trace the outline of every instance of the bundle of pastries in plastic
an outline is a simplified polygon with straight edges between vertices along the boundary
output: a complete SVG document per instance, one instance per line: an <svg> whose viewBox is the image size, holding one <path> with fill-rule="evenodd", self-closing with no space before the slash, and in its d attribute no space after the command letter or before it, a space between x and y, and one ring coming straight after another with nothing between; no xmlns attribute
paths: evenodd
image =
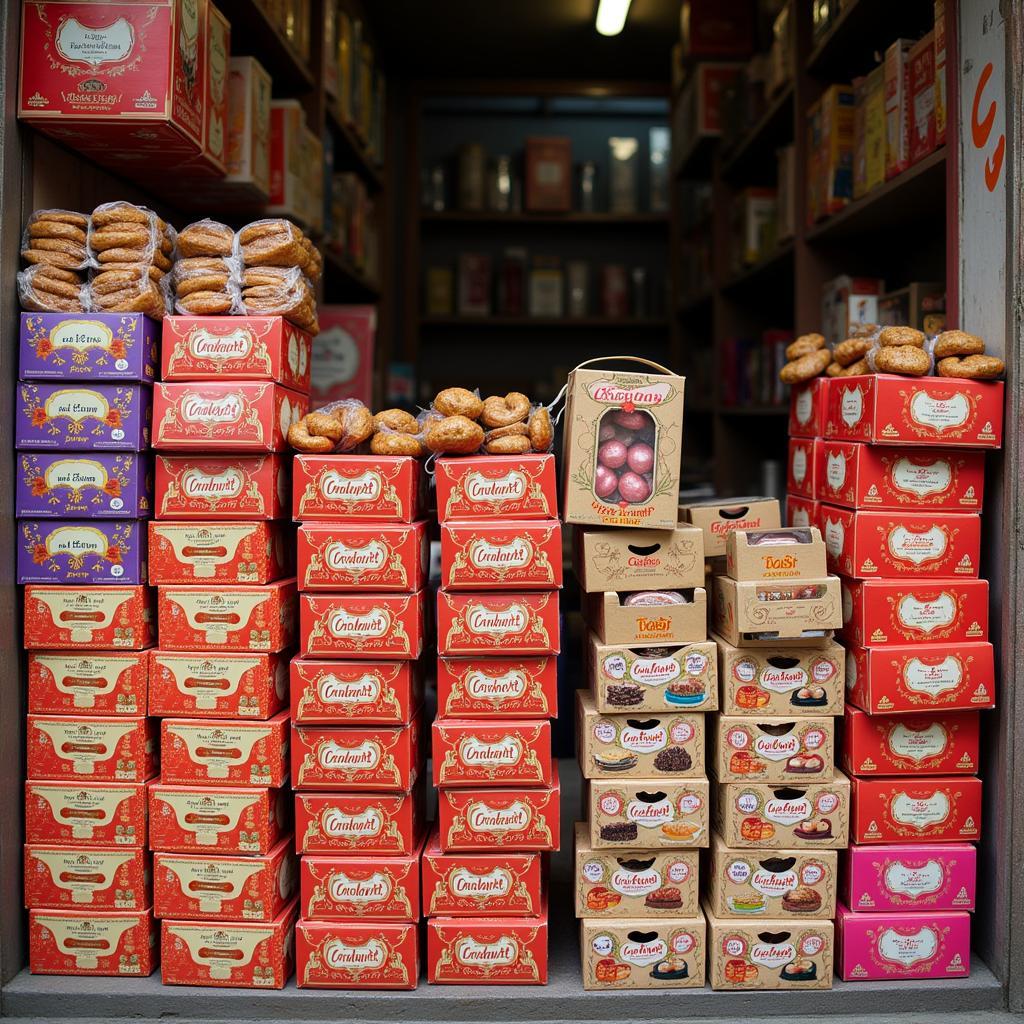
<svg viewBox="0 0 1024 1024"><path fill-rule="evenodd" d="M814 333L799 336L786 349L787 362L780 371L780 380L786 384L799 384L818 376L841 377L880 373L917 377L932 375L950 378L993 380L1004 376L1005 366L1002 360L985 352L985 342L977 336L961 330L947 330L931 337L914 327L864 325L860 331L829 349L822 335Z"/></svg>
<svg viewBox="0 0 1024 1024"><path fill-rule="evenodd" d="M372 414L361 402L344 400L311 412L288 430L288 441L297 451L323 453L352 451L367 442L371 454L422 456L429 454L454 456L479 454L512 455L550 451L553 441L553 427L547 408L531 402L527 395L517 392L483 398L475 391L455 386L439 392L429 407L416 415L394 407Z"/></svg>

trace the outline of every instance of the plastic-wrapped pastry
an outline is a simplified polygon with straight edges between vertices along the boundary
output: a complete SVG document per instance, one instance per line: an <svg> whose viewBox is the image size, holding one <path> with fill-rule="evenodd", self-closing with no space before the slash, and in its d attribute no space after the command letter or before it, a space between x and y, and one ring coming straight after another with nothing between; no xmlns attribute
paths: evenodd
<svg viewBox="0 0 1024 1024"><path fill-rule="evenodd" d="M21 244L21 257L30 265L46 265L66 270L81 270L87 267L90 261L87 243L89 227L89 219L86 215L73 211L57 209L36 210L30 217L23 233Z"/></svg>
<svg viewBox="0 0 1024 1024"><path fill-rule="evenodd" d="M84 312L88 307L88 291L79 273L47 264L35 264L17 274L17 284L20 303L23 310L35 312Z"/></svg>
<svg viewBox="0 0 1024 1024"><path fill-rule="evenodd" d="M637 606L661 606L686 604L690 602L682 593L675 591L641 591L628 594L623 602L624 606L632 607Z"/></svg>

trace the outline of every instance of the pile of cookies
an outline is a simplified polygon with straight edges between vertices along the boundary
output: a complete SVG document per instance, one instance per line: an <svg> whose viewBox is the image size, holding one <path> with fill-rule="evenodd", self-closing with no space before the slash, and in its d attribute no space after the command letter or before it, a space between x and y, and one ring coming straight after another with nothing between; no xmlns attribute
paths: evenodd
<svg viewBox="0 0 1024 1024"><path fill-rule="evenodd" d="M21 257L30 266L18 275L19 296L23 309L35 312L82 312L86 307L88 297L85 287L85 272L89 264L87 245L89 219L85 214L64 210L40 210L32 214L22 238Z"/></svg>
<svg viewBox="0 0 1024 1024"><path fill-rule="evenodd" d="M234 258L235 233L230 227L210 219L204 219L187 226L178 234L178 251L172 274L175 312L185 315L218 315L231 313L239 306L239 295L237 262Z"/></svg>

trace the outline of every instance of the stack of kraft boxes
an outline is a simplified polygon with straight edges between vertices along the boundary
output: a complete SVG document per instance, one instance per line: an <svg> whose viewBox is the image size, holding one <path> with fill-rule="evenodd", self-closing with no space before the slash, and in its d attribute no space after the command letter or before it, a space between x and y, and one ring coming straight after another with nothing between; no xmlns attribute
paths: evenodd
<svg viewBox="0 0 1024 1024"><path fill-rule="evenodd" d="M974 908L975 842L981 835L981 782L977 777L980 710L994 706L994 663L988 636L988 583L978 578L985 449L999 446L1002 427L1003 384L977 381L875 376L828 382L823 438L815 442L815 489L830 566L842 579L847 707L841 762L852 778L851 846L843 864L838 926L839 972L845 980L962 977L970 971L970 910Z"/></svg>
<svg viewBox="0 0 1024 1024"><path fill-rule="evenodd" d="M294 460L293 515L302 522L298 537L298 583L300 591L300 652L291 664L292 782L296 792L296 848L301 854L301 915L296 934L297 984L301 987L348 989L415 989L420 975L420 861L423 837L425 756L422 651L427 642L424 593L428 572L428 526L422 518L423 469L418 459L344 454L305 455Z"/></svg>
<svg viewBox="0 0 1024 1024"><path fill-rule="evenodd" d="M559 591L562 584L562 545L552 454L438 459L435 478L441 537L441 589L438 594L438 716L432 727L433 781L438 790L438 821L423 858L423 893L427 924L427 976L430 984L545 985L548 975L548 918L545 852L559 849L559 778L552 754L551 720L557 717L556 657L560 649Z"/></svg>
<svg viewBox="0 0 1024 1024"><path fill-rule="evenodd" d="M291 973L296 880L286 793L288 762L287 659L297 631L292 529L282 518L287 475L282 461L288 424L305 410L311 338L279 317L171 317L163 325L162 378L154 396L154 446L157 450L156 519L150 526L150 580L158 589L159 648L151 654L150 713L161 718L161 779L150 788L150 845L154 853L155 915L162 920L162 979L165 984L281 988Z"/></svg>
<svg viewBox="0 0 1024 1024"><path fill-rule="evenodd" d="M158 361L159 324L141 315L22 313L20 329L20 375L15 432L17 455L17 581L25 586L24 646L28 652L28 698L25 875L25 905L29 908L30 968L34 973L88 975L148 976L157 963L146 835L145 783L158 769L155 736L147 713L148 651L154 637L152 595L146 584L146 519L152 512L152 477L148 456L151 392Z"/></svg>

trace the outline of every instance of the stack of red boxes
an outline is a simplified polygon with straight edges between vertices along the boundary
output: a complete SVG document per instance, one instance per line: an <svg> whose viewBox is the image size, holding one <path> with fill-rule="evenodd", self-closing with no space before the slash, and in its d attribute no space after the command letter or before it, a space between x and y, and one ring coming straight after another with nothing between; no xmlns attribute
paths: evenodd
<svg viewBox="0 0 1024 1024"><path fill-rule="evenodd" d="M420 856L423 838L425 753L421 653L426 640L424 589L428 573L427 524L421 519L423 478L421 463L414 458L338 455L301 455L295 460L293 514L302 523L298 536L298 584L300 592L300 653L291 663L292 783L296 791L296 847L301 856L301 916L296 933L296 966L298 987L342 989L415 989L419 978Z"/></svg>
<svg viewBox="0 0 1024 1024"><path fill-rule="evenodd" d="M560 646L559 592L562 582L562 549L553 455L531 455L439 459L436 465L437 508L441 531L441 589L438 595L438 717L432 728L433 781L438 788L438 823L423 859L423 905L428 919L427 974L429 982L441 984L546 984L548 944L543 852L559 849L559 781L551 746L551 721L557 714L556 656Z"/></svg>
<svg viewBox="0 0 1024 1024"><path fill-rule="evenodd" d="M822 437L814 440L814 488L831 570L841 574L848 704L840 759L852 780L851 845L845 860L838 921L838 971L845 980L967 976L970 969L970 909L974 908L974 842L980 838L981 788L978 771L979 710L994 706L993 648L988 642L988 583L978 579L985 449L1000 445L1003 384L938 378L915 380L884 375L834 380L815 385L824 414Z"/></svg>
<svg viewBox="0 0 1024 1024"><path fill-rule="evenodd" d="M159 648L151 653L149 712L161 719L161 780L150 788L150 846L154 853L154 913L162 922L162 976L165 984L281 988L291 974L297 881L288 817L288 752L287 665L296 634L296 593L292 567L293 537L285 520L287 487L286 434L290 421L306 411L311 338L279 317L167 317L163 329L163 379L154 396L154 447L165 453L157 457L155 520L150 526L150 582L158 587Z"/></svg>

